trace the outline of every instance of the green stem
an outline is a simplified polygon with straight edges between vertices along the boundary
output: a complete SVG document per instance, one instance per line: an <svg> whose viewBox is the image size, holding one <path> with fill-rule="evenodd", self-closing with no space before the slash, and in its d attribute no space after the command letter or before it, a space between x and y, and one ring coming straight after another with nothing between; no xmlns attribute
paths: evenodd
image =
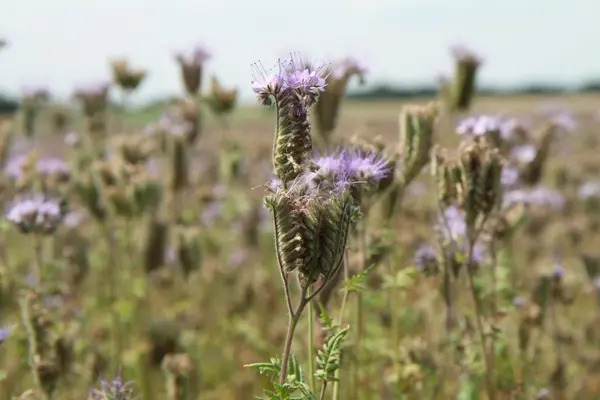
<svg viewBox="0 0 600 400"><path fill-rule="evenodd" d="M333 384L333 393L332 400L340 400L340 367L335 371L334 375L336 379ZM345 287L340 310L339 325L342 326L349 292L347 285ZM349 278L348 257L348 252L346 249L344 256L343 264L344 272L344 281L347 282Z"/></svg>
<svg viewBox="0 0 600 400"><path fill-rule="evenodd" d="M312 388L316 390L315 365L314 346L314 325L313 327L314 309L313 303L311 300L308 304L308 343L309 372ZM310 297L310 288L306 294Z"/></svg>
<svg viewBox="0 0 600 400"><path fill-rule="evenodd" d="M290 315L286 337L284 347L279 384L281 385L285 383L287 376L287 372L289 360L294 333L303 311L307 304L305 293L307 289L305 289L300 303L294 313Z"/></svg>
<svg viewBox="0 0 600 400"><path fill-rule="evenodd" d="M483 315L480 301L475 288L472 260L476 239L472 238L469 241L467 264L466 262L467 270L467 274L471 293L475 308L475 313L476 325L479 336L481 347L486 369L485 374L487 393L488 391L488 400L495 400L495 392L493 382L493 369L491 357L490 357L482 321Z"/></svg>
<svg viewBox="0 0 600 400"><path fill-rule="evenodd" d="M44 264L43 255L43 240L40 236L36 234L33 239L34 241L34 258L35 256L34 265L34 274L37 286L42 284Z"/></svg>

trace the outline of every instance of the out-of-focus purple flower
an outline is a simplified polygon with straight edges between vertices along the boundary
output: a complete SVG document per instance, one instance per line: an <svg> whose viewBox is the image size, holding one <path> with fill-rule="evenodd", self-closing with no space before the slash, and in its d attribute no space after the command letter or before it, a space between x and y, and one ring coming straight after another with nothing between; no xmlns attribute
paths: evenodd
<svg viewBox="0 0 600 400"><path fill-rule="evenodd" d="M536 396L536 400L542 400L546 399L550 396L550 392L548 389L544 388L543 388L539 390Z"/></svg>
<svg viewBox="0 0 600 400"><path fill-rule="evenodd" d="M562 278L564 275L564 268L561 264L557 263L553 266L552 272L552 276L556 279L562 279Z"/></svg>
<svg viewBox="0 0 600 400"><path fill-rule="evenodd" d="M88 216L88 212L84 209L80 209L78 210L72 211L66 214L64 218L63 223L67 228L73 229L79 226Z"/></svg>
<svg viewBox="0 0 600 400"><path fill-rule="evenodd" d="M537 154L537 148L533 145L523 145L517 146L512 148L510 152L510 157L519 163L525 164L530 162L534 160Z"/></svg>
<svg viewBox="0 0 600 400"><path fill-rule="evenodd" d="M156 129L169 135L176 136L184 136L192 130L193 126L190 122L185 120L179 115L172 110L168 110L163 113L156 125Z"/></svg>
<svg viewBox="0 0 600 400"><path fill-rule="evenodd" d="M331 68L331 72L332 76L338 79L342 77L349 71L358 74L362 81L364 76L368 71L366 65L360 60L354 57L347 57L333 64Z"/></svg>
<svg viewBox="0 0 600 400"><path fill-rule="evenodd" d="M174 246L168 246L165 252L163 261L165 265L169 266L173 266L177 264L178 260L178 252L176 247Z"/></svg>
<svg viewBox="0 0 600 400"><path fill-rule="evenodd" d="M36 165L36 169L39 174L43 176L55 176L70 177L71 173L70 167L65 161L60 158L52 156L46 156L38 159Z"/></svg>
<svg viewBox="0 0 600 400"><path fill-rule="evenodd" d="M580 199L585 200L591 198L600 197L600 182L589 181L584 183L579 186L577 194Z"/></svg>
<svg viewBox="0 0 600 400"><path fill-rule="evenodd" d="M571 132L577 129L577 123L572 115L567 113L561 113L556 115L551 118L552 122L561 128L568 132Z"/></svg>
<svg viewBox="0 0 600 400"><path fill-rule="evenodd" d="M423 196L427 194L427 187L423 182L417 181L412 181L407 188L407 192L410 196L418 198Z"/></svg>
<svg viewBox="0 0 600 400"><path fill-rule="evenodd" d="M512 302L514 307L519 308L521 308L525 303L525 302L521 297L517 296L513 298Z"/></svg>
<svg viewBox="0 0 600 400"><path fill-rule="evenodd" d="M80 143L81 139L79 134L75 131L70 131L65 134L64 138L64 142L67 146L71 147L75 147Z"/></svg>
<svg viewBox="0 0 600 400"><path fill-rule="evenodd" d="M4 173L8 176L13 179L20 179L23 175L23 170L22 170L24 163L27 159L27 155L16 155L8 159L5 165L4 169Z"/></svg>
<svg viewBox="0 0 600 400"><path fill-rule="evenodd" d="M451 47L451 53L457 61L466 62L472 62L478 64L483 63L483 58L467 47L463 44L456 44Z"/></svg>
<svg viewBox="0 0 600 400"><path fill-rule="evenodd" d="M10 332L10 330L8 326L4 326L3 328L0 328L0 345L4 343L9 336Z"/></svg>
<svg viewBox="0 0 600 400"><path fill-rule="evenodd" d="M594 288L596 291L600 291L600 276L596 276L592 281L592 284Z"/></svg>
<svg viewBox="0 0 600 400"><path fill-rule="evenodd" d="M343 149L325 156L315 156L313 159L313 171L304 178L311 180L315 180L317 184L324 181L336 184L351 184L363 182L372 184L377 182L386 177L391 172L387 161L380 154L372 152L368 152L357 150Z"/></svg>
<svg viewBox="0 0 600 400"><path fill-rule="evenodd" d="M438 263L436 251L432 246L428 245L420 245L416 251L413 258L413 264L416 270L424 273L429 272L433 270L437 267Z"/></svg>
<svg viewBox="0 0 600 400"><path fill-rule="evenodd" d="M175 57L177 61L183 65L194 67L202 67L211 57L211 53L207 50L205 46L198 45L188 54L181 52L176 53Z"/></svg>
<svg viewBox="0 0 600 400"><path fill-rule="evenodd" d="M478 116L472 116L464 119L459 122L456 128L456 133L462 136L482 136L489 133L498 132L503 137L508 136L507 132L513 129L512 122L504 117L499 115L480 115Z"/></svg>
<svg viewBox="0 0 600 400"><path fill-rule="evenodd" d="M206 226L212 225L216 221L219 216L221 212L221 206L219 202L215 201L214 202L210 202L205 205L201 215L201 223Z"/></svg>
<svg viewBox="0 0 600 400"><path fill-rule="evenodd" d="M65 213L63 205L59 202L42 195L36 195L24 198L15 202L6 215L6 219L20 229L22 233L28 234L29 233L50 234L54 233L63 220Z"/></svg>
<svg viewBox="0 0 600 400"><path fill-rule="evenodd" d="M519 181L520 173L518 169L512 166L506 166L502 169L501 176L501 184L506 188L514 187Z"/></svg>
<svg viewBox="0 0 600 400"><path fill-rule="evenodd" d="M247 250L243 249L241 249L232 252L229 257L229 266L234 268L238 267L244 263L248 258L249 255Z"/></svg>
<svg viewBox="0 0 600 400"><path fill-rule="evenodd" d="M563 208L565 204L565 198L560 192L548 189L542 186L538 186L530 189L517 189L506 192L503 197L504 207L509 208L517 204L532 205L537 205L551 208L559 210Z"/></svg>
<svg viewBox="0 0 600 400"><path fill-rule="evenodd" d="M442 231L444 239L454 241L463 241L466 235L467 228L465 220L463 215L459 208L454 206L444 209L444 215L439 218L439 226Z"/></svg>
<svg viewBox="0 0 600 400"><path fill-rule="evenodd" d="M134 400L133 382L128 382L124 383L120 377L116 377L110 381L102 380L100 383L100 389L93 389L91 393L92 397L92 400Z"/></svg>

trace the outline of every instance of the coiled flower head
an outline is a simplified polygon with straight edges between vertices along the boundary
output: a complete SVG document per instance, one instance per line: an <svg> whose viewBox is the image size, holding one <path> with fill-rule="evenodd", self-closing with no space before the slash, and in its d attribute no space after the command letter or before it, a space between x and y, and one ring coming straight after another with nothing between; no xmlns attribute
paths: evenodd
<svg viewBox="0 0 600 400"><path fill-rule="evenodd" d="M273 149L273 165L276 176L285 185L294 179L306 168L312 149L311 125L308 118L308 110L315 104L326 85L325 79L327 71L323 64L305 62L299 55L292 55L288 61L279 61L273 71L267 72L261 64L254 64L254 70L252 86L259 102L263 105L268 106L275 105L277 112L277 127Z"/></svg>

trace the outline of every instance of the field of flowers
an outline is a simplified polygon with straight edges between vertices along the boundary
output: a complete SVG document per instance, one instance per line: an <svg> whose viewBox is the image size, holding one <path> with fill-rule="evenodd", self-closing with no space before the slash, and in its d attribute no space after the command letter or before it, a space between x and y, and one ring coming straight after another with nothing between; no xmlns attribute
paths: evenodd
<svg viewBox="0 0 600 400"><path fill-rule="evenodd" d="M0 224L0 399L95 400L296 399L322 400L419 399L600 399L600 137L600 97L577 95L558 97L486 98L476 97L476 72L483 64L467 49L455 49L455 75L440 82L439 98L409 102L343 102L348 81L368 79L368 70L352 59L317 64L292 53L289 59L255 64L248 72L248 84L257 96L257 106L237 107L237 91L202 75L210 54L198 49L175 57L174 71L181 73L183 93L160 109L135 110L128 101L150 71L135 68L123 59L111 62L113 80L76 87L71 105L54 101L49 88L26 88L19 109L0 116L0 194L5 213Z"/></svg>

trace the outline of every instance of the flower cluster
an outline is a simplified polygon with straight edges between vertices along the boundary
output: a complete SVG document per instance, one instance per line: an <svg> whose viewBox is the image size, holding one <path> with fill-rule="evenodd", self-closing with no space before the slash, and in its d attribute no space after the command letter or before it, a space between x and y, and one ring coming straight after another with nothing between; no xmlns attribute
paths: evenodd
<svg viewBox="0 0 600 400"><path fill-rule="evenodd" d="M252 83L252 89L257 96L260 103L269 107L274 99L275 103L285 97L290 97L295 100L298 113L305 112L307 108L315 104L320 93L324 91L326 84L327 70L324 64L307 62L297 55L293 53L288 61L279 60L273 70L267 71L262 65L258 63L254 65L254 71Z"/></svg>
<svg viewBox="0 0 600 400"><path fill-rule="evenodd" d="M42 195L37 195L25 198L14 203L6 215L6 219L20 229L22 233L27 234L31 233L48 235L54 233L63 220L66 213L66 203L54 200Z"/></svg>
<svg viewBox="0 0 600 400"><path fill-rule="evenodd" d="M308 111L317 101L321 93L325 90L327 70L323 64L309 63L296 55L292 55L289 61L278 61L274 72L268 72L259 64L255 64L252 85L253 90L257 96L259 103L266 106L275 105L277 116L277 126L273 149L273 165L276 176L284 185L293 180L301 173L306 170L312 151L312 127L308 118Z"/></svg>
<svg viewBox="0 0 600 400"><path fill-rule="evenodd" d="M91 393L91 400L133 400L134 398L133 382L123 382L121 378L118 377L110 381L101 380L100 389L93 389Z"/></svg>

